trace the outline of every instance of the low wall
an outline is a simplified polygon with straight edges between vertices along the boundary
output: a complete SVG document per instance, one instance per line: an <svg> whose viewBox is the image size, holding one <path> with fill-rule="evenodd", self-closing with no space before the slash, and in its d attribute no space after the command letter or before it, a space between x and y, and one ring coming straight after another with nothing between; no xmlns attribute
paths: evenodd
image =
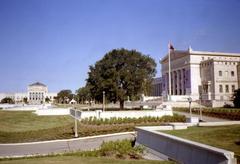
<svg viewBox="0 0 240 164"><path fill-rule="evenodd" d="M0 108L11 108L17 106L14 104L0 104Z"/></svg>
<svg viewBox="0 0 240 164"><path fill-rule="evenodd" d="M40 109L35 111L35 114L42 116L61 115L69 115L70 113L70 109L58 108L54 108L50 109Z"/></svg>
<svg viewBox="0 0 240 164"><path fill-rule="evenodd" d="M102 111L98 110L96 111L76 111L77 120L78 119L82 119L92 117L101 118L105 119L106 118L114 118L112 117L119 118L127 118L125 117L132 118L136 118L148 116L155 117L161 117L167 115L168 115L172 116L173 114L172 110L155 110L149 111L151 110L135 111ZM74 118L75 116L75 110L71 109L70 112L70 113Z"/></svg>
<svg viewBox="0 0 240 164"><path fill-rule="evenodd" d="M3 110L12 111L34 111L39 109L39 106L31 105L23 105L25 106L21 105L14 105L16 106L7 107L3 108Z"/></svg>
<svg viewBox="0 0 240 164"><path fill-rule="evenodd" d="M183 102L163 102L163 105L169 105L173 107L179 107L188 108L189 106L189 102L187 101ZM202 106L198 103L194 101L191 103L191 107L194 108L198 108ZM202 107L204 107L203 105Z"/></svg>
<svg viewBox="0 0 240 164"><path fill-rule="evenodd" d="M219 122L202 122L198 123L198 126L221 126L236 125L240 125L240 121L223 121Z"/></svg>
<svg viewBox="0 0 240 164"><path fill-rule="evenodd" d="M155 128L150 129L146 127L138 127L137 129L136 127L137 133L137 137L136 142L150 148L167 156L171 159L176 161L180 163L189 164L220 164L218 163L225 164L234 164L236 163L236 159L234 157L234 153L229 151L217 148L203 144L191 141L170 135L161 132L155 131L157 130L161 130L161 128L153 127ZM166 129L170 129L172 128L166 127Z"/></svg>

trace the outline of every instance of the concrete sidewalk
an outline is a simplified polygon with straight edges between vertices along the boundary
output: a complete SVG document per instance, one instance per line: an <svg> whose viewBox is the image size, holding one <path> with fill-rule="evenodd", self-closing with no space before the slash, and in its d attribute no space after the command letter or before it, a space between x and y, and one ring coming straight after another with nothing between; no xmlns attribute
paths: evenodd
<svg viewBox="0 0 240 164"><path fill-rule="evenodd" d="M0 158L9 157L19 157L28 156L41 155L45 155L53 153L61 153L80 150L84 151L98 149L101 145L104 142L120 140L125 139L133 139L135 135L135 132L126 132L122 133L119 133L103 135L88 137L79 138L73 139L60 140L46 141L40 142L24 143L2 144L0 144Z"/></svg>

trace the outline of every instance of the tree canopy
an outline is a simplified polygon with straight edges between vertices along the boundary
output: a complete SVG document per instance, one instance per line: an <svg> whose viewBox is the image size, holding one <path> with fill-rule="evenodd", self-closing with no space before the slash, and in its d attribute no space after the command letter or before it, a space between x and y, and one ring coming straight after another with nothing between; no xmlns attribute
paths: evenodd
<svg viewBox="0 0 240 164"><path fill-rule="evenodd" d="M71 90L61 90L57 95L57 97L55 97L59 104L60 103L67 103L72 99L74 95L73 95Z"/></svg>
<svg viewBox="0 0 240 164"><path fill-rule="evenodd" d="M9 97L6 97L2 99L1 102L1 103L5 103L12 104L14 103L14 100L13 99Z"/></svg>
<svg viewBox="0 0 240 164"><path fill-rule="evenodd" d="M91 95L90 90L88 86L83 87L79 88L76 92L76 96L78 100L78 102L83 101L81 102L86 101L90 101L91 99Z"/></svg>
<svg viewBox="0 0 240 164"><path fill-rule="evenodd" d="M139 52L135 50L119 49L114 49L106 54L102 59L96 62L94 66L90 66L90 70L88 74L89 76L87 80L87 86L89 87L91 94L96 100L101 101L103 95L103 91L105 91L106 98L110 101L115 102L120 101L120 108L123 109L124 100L129 96L131 99L142 94L143 93L147 94L150 90L150 85L151 87L152 80L156 73L156 68L155 70L156 65L155 61L150 57Z"/></svg>

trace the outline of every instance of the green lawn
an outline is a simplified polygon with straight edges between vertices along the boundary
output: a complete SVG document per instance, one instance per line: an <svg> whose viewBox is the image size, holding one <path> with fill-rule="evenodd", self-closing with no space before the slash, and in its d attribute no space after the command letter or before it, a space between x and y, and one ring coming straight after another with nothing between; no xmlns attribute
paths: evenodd
<svg viewBox="0 0 240 164"><path fill-rule="evenodd" d="M177 136L183 138L191 140L210 145L216 147L221 148L232 151L239 157L240 153L240 125L233 125L229 126L225 126L207 127L190 127L187 129L183 130L163 131L162 132Z"/></svg>
<svg viewBox="0 0 240 164"><path fill-rule="evenodd" d="M73 123L73 121L72 117L68 116L38 116L32 113L32 111L0 111L0 131L7 132L19 132L32 131L46 129L59 127L67 125L71 123Z"/></svg>
<svg viewBox="0 0 240 164"><path fill-rule="evenodd" d="M73 131L74 121L71 116L38 116L34 114L30 111L0 111L0 143L8 143L25 142L38 141L58 139L71 138L73 137Z"/></svg>
<svg viewBox="0 0 240 164"><path fill-rule="evenodd" d="M74 119L70 116L38 116L29 111L4 111L0 110L0 143L9 143L28 142L48 140L74 138ZM159 125L164 122L171 122L176 121L183 122L185 121L185 117L177 115L172 116L166 116L161 119L140 118L139 120L135 119L130 119L115 122L108 120L109 122L99 120L95 123L94 121L78 123L78 133L80 137L97 135L115 133L121 132L134 131L135 126L146 126Z"/></svg>
<svg viewBox="0 0 240 164"><path fill-rule="evenodd" d="M71 164L75 163L84 164L125 164L173 164L173 162L165 161L159 161L141 160L124 160L107 158L99 157L87 157L69 156L59 156L55 157L46 157L36 158L22 159L12 160L0 161L1 164L52 164L56 163L61 164Z"/></svg>

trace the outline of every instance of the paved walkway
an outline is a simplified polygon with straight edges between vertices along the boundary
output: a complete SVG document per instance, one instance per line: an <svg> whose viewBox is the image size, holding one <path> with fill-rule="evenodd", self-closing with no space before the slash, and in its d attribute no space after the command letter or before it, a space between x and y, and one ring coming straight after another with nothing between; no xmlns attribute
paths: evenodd
<svg viewBox="0 0 240 164"><path fill-rule="evenodd" d="M213 117L205 116L203 114L202 119L203 121L208 122L217 122L228 121L230 120ZM185 112L173 111L174 113L184 115L187 117L190 117L190 114ZM194 114L191 115L194 117L199 117L200 120L200 115Z"/></svg>
<svg viewBox="0 0 240 164"><path fill-rule="evenodd" d="M60 140L47 141L39 142L26 143L6 144L0 144L0 158L7 157L18 157L36 155L45 155L53 153L62 153L72 151L82 150L83 151L96 149L100 147L100 146L103 142L119 140L126 139L133 139L134 137L135 132L126 132L124 133L120 133L104 135L89 137L78 138L74 139Z"/></svg>

